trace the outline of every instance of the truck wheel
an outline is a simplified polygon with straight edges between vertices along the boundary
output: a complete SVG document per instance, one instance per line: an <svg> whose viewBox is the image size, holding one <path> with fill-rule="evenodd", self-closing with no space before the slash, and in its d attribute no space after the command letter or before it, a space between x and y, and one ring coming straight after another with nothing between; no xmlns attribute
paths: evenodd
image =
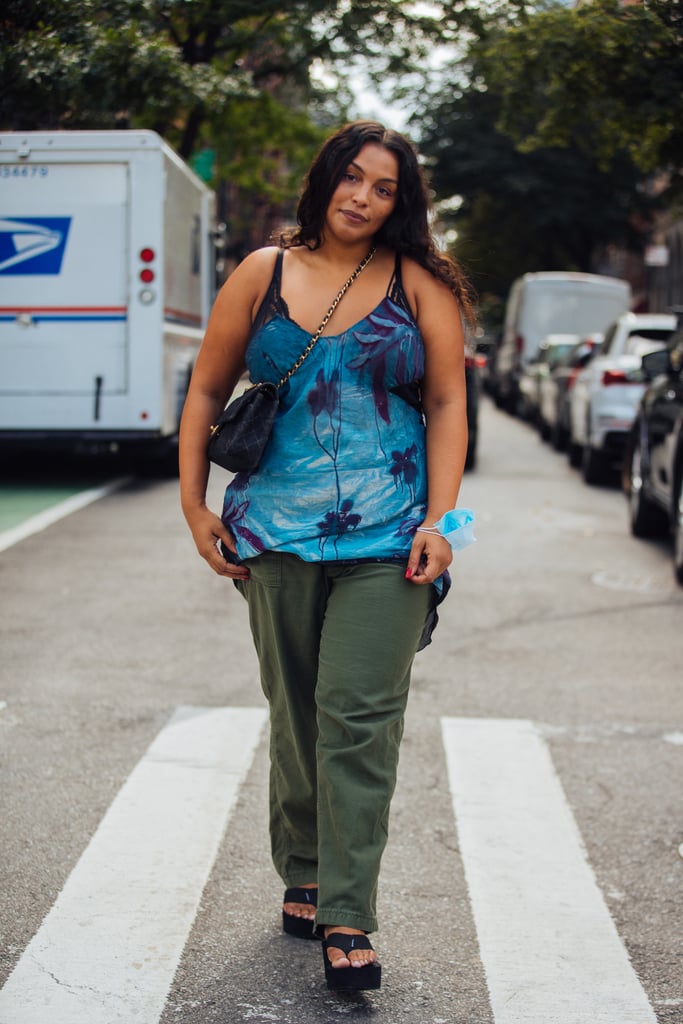
<svg viewBox="0 0 683 1024"><path fill-rule="evenodd" d="M629 507L631 531L634 536L643 538L662 536L667 532L667 521L664 512L648 498L645 491L642 467L642 457L641 446L637 441L633 449L630 466L629 485Z"/></svg>
<svg viewBox="0 0 683 1024"><path fill-rule="evenodd" d="M674 573L678 583L683 585L683 466L681 466L679 472L679 479L677 491L677 501L674 509L673 530L674 552Z"/></svg>

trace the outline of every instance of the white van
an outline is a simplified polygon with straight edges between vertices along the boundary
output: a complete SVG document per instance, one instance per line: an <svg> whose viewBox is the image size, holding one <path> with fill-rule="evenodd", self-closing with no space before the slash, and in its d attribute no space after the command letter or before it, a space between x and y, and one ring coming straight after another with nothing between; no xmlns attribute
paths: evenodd
<svg viewBox="0 0 683 1024"><path fill-rule="evenodd" d="M575 272L538 272L525 274L513 283L508 299L503 333L495 356L491 384L491 389L498 404L515 412L518 399L520 374L526 364L536 358L543 338L551 334L572 334L582 336L604 331L621 313L628 311L632 299L629 283L618 278Z"/></svg>

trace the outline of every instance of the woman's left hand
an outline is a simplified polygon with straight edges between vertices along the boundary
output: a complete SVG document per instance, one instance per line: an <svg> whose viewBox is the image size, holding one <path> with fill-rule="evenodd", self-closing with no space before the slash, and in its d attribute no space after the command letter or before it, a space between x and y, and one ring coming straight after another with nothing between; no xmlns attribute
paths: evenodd
<svg viewBox="0 0 683 1024"><path fill-rule="evenodd" d="M453 555L450 545L445 538L437 534L416 532L411 548L405 577L415 584L430 584L435 582L451 564Z"/></svg>

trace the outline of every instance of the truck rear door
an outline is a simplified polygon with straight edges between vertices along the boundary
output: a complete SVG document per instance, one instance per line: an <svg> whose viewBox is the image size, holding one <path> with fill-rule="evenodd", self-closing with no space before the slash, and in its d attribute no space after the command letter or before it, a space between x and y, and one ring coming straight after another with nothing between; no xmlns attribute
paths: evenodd
<svg viewBox="0 0 683 1024"><path fill-rule="evenodd" d="M127 352L128 166L125 162L99 163L77 161L76 155L59 154L60 162L45 160L43 152L26 160L0 163L0 395L70 396L68 423L55 423L53 406L51 427L76 426L75 420L90 424L97 419L96 405L102 395L125 392L127 385ZM39 423L15 423L2 426L31 427ZM36 416L29 403L25 407L27 416ZM3 153L5 162L13 154Z"/></svg>

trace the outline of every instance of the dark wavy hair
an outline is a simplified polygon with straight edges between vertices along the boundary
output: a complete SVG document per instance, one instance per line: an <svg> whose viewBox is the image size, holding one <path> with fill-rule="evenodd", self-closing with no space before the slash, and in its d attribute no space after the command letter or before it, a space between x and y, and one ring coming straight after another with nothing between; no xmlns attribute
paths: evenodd
<svg viewBox="0 0 683 1024"><path fill-rule="evenodd" d="M425 175L419 163L416 149L405 136L374 121L356 121L343 126L325 142L309 168L297 212L297 227L281 234L280 243L285 248L303 245L315 250L322 244L325 219L332 196L348 167L363 147L369 143L378 144L395 155L399 168L399 181L394 210L375 237L375 243L385 245L397 253L410 257L449 287L459 301L465 319L473 326L476 319L473 290L460 264L451 257L437 249L429 226L430 194Z"/></svg>

